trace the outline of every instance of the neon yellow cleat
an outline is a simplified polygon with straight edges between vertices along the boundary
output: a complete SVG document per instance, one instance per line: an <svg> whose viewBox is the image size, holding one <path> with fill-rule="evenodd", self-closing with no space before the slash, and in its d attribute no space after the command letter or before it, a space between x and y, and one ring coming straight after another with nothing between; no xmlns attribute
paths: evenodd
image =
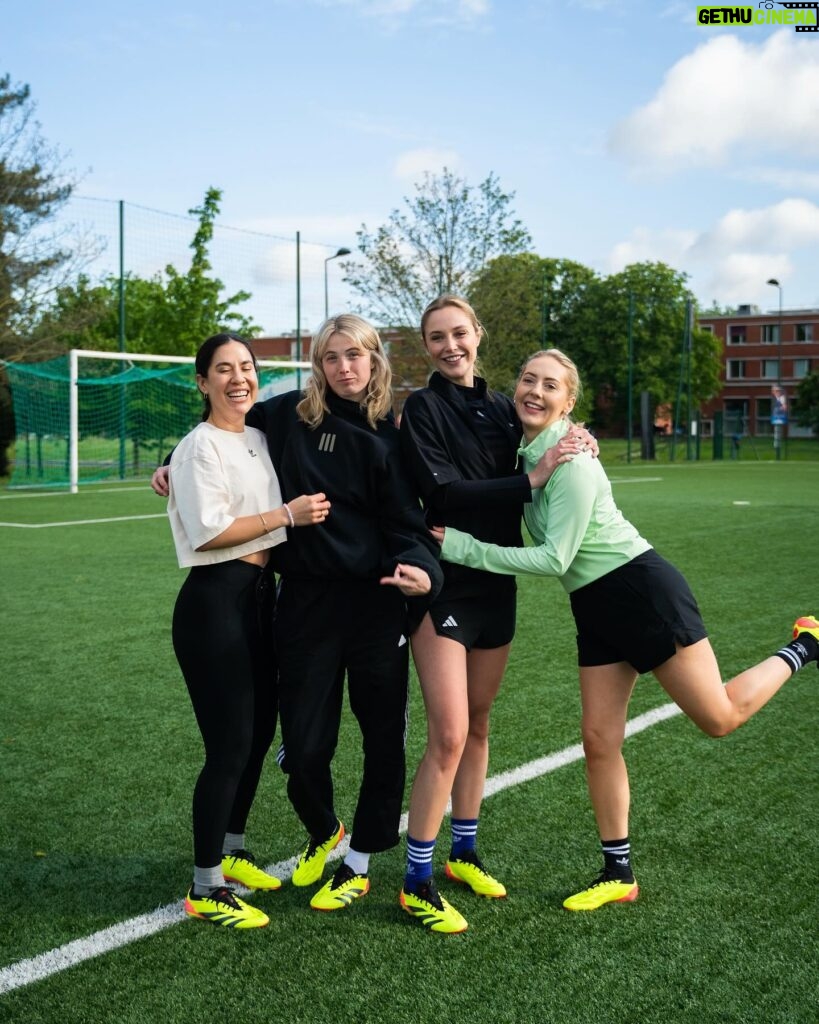
<svg viewBox="0 0 819 1024"><path fill-rule="evenodd" d="M588 911L595 910L608 903L623 902L631 902L637 899L639 889L635 880L627 881L606 877L605 872L601 874L588 888L569 897L563 903L563 907L571 911Z"/></svg>
<svg viewBox="0 0 819 1024"><path fill-rule="evenodd" d="M227 881L239 884L249 889L272 891L280 889L282 884L281 880L259 868L253 855L250 851L240 849L232 852L222 858L221 864L224 877Z"/></svg>
<svg viewBox="0 0 819 1024"><path fill-rule="evenodd" d="M269 917L260 910L245 903L230 888L221 887L203 896L195 896L189 891L184 902L184 910L190 916L204 920L216 925L239 929L261 928L269 924Z"/></svg>
<svg viewBox="0 0 819 1024"><path fill-rule="evenodd" d="M819 621L815 615L806 615L797 619L793 627L793 639L797 639L801 633L809 633L819 642Z"/></svg>
<svg viewBox="0 0 819 1024"><path fill-rule="evenodd" d="M312 898L310 904L313 909L324 911L331 911L343 909L350 905L354 900L368 894L370 887L369 879L366 875L356 874L347 864L342 864L338 869L335 874Z"/></svg>
<svg viewBox="0 0 819 1024"><path fill-rule="evenodd" d="M451 856L445 866L445 873L449 879L469 886L476 894L490 898L504 898L507 894L505 886L489 874L475 851L470 851L456 858Z"/></svg>
<svg viewBox="0 0 819 1024"><path fill-rule="evenodd" d="M323 871L327 856L341 841L345 834L344 824L339 821L336 829L330 837L324 841L319 843L311 838L299 856L297 864L292 875L293 884L300 887L312 884L320 879Z"/></svg>
<svg viewBox="0 0 819 1024"><path fill-rule="evenodd" d="M469 925L463 916L442 897L438 893L432 880L419 886L418 891L409 893L402 889L399 898L401 907L432 931L447 934L455 934L465 931Z"/></svg>

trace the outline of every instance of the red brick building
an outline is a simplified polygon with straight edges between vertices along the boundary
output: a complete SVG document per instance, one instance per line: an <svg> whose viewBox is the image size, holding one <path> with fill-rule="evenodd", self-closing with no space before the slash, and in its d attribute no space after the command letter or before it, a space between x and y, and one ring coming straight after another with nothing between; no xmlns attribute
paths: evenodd
<svg viewBox="0 0 819 1024"><path fill-rule="evenodd" d="M698 319L699 326L714 333L722 341L723 372L721 393L701 408L702 431L707 436L713 433L716 413L723 413L723 429L726 434L772 435L773 431L771 419L776 395L775 388L781 387L789 412L799 382L811 372L819 370L819 309L792 309L763 313L751 306L739 306L735 313L715 316L702 315ZM812 436L809 429L798 427L789 415L786 437Z"/></svg>

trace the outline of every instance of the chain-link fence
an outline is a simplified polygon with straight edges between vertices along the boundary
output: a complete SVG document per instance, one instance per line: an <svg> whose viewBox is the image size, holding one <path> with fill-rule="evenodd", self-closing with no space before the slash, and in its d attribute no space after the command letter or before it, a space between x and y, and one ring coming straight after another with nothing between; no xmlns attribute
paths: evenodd
<svg viewBox="0 0 819 1024"><path fill-rule="evenodd" d="M261 327L264 334L309 333L324 318L326 301L331 312L350 307L352 297L342 281L341 260L335 260L340 249L350 250L352 239L341 245L304 239L298 233L288 237L224 225L217 220L208 250L213 276L222 282L227 296L245 290L253 297L237 308ZM160 211L127 202L74 195L60 213L61 220L71 225L87 255L83 268L93 281L123 273L149 279L171 265L184 274L190 266L192 241L198 225L197 217Z"/></svg>

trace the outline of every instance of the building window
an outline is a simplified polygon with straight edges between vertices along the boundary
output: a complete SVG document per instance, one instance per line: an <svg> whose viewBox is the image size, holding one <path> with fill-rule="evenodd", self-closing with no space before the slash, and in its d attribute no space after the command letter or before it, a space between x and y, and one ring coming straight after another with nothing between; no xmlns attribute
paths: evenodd
<svg viewBox="0 0 819 1024"><path fill-rule="evenodd" d="M746 375L745 370L745 360L728 360L726 378L729 380L743 379Z"/></svg>
<svg viewBox="0 0 819 1024"><path fill-rule="evenodd" d="M809 342L813 340L813 323L795 324L795 340L798 342Z"/></svg>
<svg viewBox="0 0 819 1024"><path fill-rule="evenodd" d="M737 344L744 344L746 341L746 329L745 325L736 325L729 328L728 337L728 344L732 345Z"/></svg>
<svg viewBox="0 0 819 1024"><path fill-rule="evenodd" d="M779 360L775 359L763 359L761 363L762 372L762 376L764 379L777 380L779 376Z"/></svg>
<svg viewBox="0 0 819 1024"><path fill-rule="evenodd" d="M709 324L702 324L698 325L700 330L705 331L712 334L714 330L713 325Z"/></svg>
<svg viewBox="0 0 819 1024"><path fill-rule="evenodd" d="M762 326L761 342L765 344L774 344L778 343L780 335L780 329L779 324L766 324Z"/></svg>
<svg viewBox="0 0 819 1024"><path fill-rule="evenodd" d="M808 376L810 374L811 360L806 358L802 358L793 360L793 377L797 379L801 379Z"/></svg>

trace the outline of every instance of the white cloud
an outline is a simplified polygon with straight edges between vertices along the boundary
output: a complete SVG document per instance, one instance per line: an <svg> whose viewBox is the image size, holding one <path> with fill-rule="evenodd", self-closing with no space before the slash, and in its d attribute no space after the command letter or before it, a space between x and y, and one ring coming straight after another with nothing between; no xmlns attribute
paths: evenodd
<svg viewBox="0 0 819 1024"><path fill-rule="evenodd" d="M801 171L791 169L774 167L746 167L735 172L734 177L742 180L770 185L788 193L811 192L819 192L819 172Z"/></svg>
<svg viewBox="0 0 819 1024"><path fill-rule="evenodd" d="M438 173L445 167L452 171L457 171L460 162L458 154L452 150L425 149L421 148L408 151L399 156L394 165L394 175L401 180L416 182L421 180L426 172L433 174Z"/></svg>
<svg viewBox="0 0 819 1024"><path fill-rule="evenodd" d="M610 272L618 272L631 263L650 261L660 261L678 268L697 238L697 232L691 231L668 229L660 231L653 231L638 226L629 239L616 245L610 253L608 261Z"/></svg>
<svg viewBox="0 0 819 1024"><path fill-rule="evenodd" d="M628 239L614 246L608 257L609 272L617 272L632 262L661 261L689 274L696 294L705 301L715 298L722 302L765 302L769 288L764 284L771 276L786 282L794 270L792 255L795 250L819 249L819 206L804 199L788 199L769 207L751 210L736 209L728 212L711 227L699 232L668 229L656 231L642 227L636 228Z"/></svg>
<svg viewBox="0 0 819 1024"><path fill-rule="evenodd" d="M787 199L773 206L754 210L734 209L724 215L713 228L703 233L691 247L691 254L696 257L713 257L744 250L785 250L819 244L819 206L804 199Z"/></svg>
<svg viewBox="0 0 819 1024"><path fill-rule="evenodd" d="M755 302L763 306L767 304L776 305L779 296L774 288L764 283L772 277L785 282L794 268L789 256L782 253L731 253L713 265L710 271L701 276L708 298L718 297L723 304Z"/></svg>
<svg viewBox="0 0 819 1024"><path fill-rule="evenodd" d="M791 29L774 33L761 43L746 42L731 34L722 34L705 43L671 67L653 99L614 127L609 139L609 150L634 166L664 169L724 163L736 151L781 152L807 157L819 155L819 51L815 37L803 39Z"/></svg>

